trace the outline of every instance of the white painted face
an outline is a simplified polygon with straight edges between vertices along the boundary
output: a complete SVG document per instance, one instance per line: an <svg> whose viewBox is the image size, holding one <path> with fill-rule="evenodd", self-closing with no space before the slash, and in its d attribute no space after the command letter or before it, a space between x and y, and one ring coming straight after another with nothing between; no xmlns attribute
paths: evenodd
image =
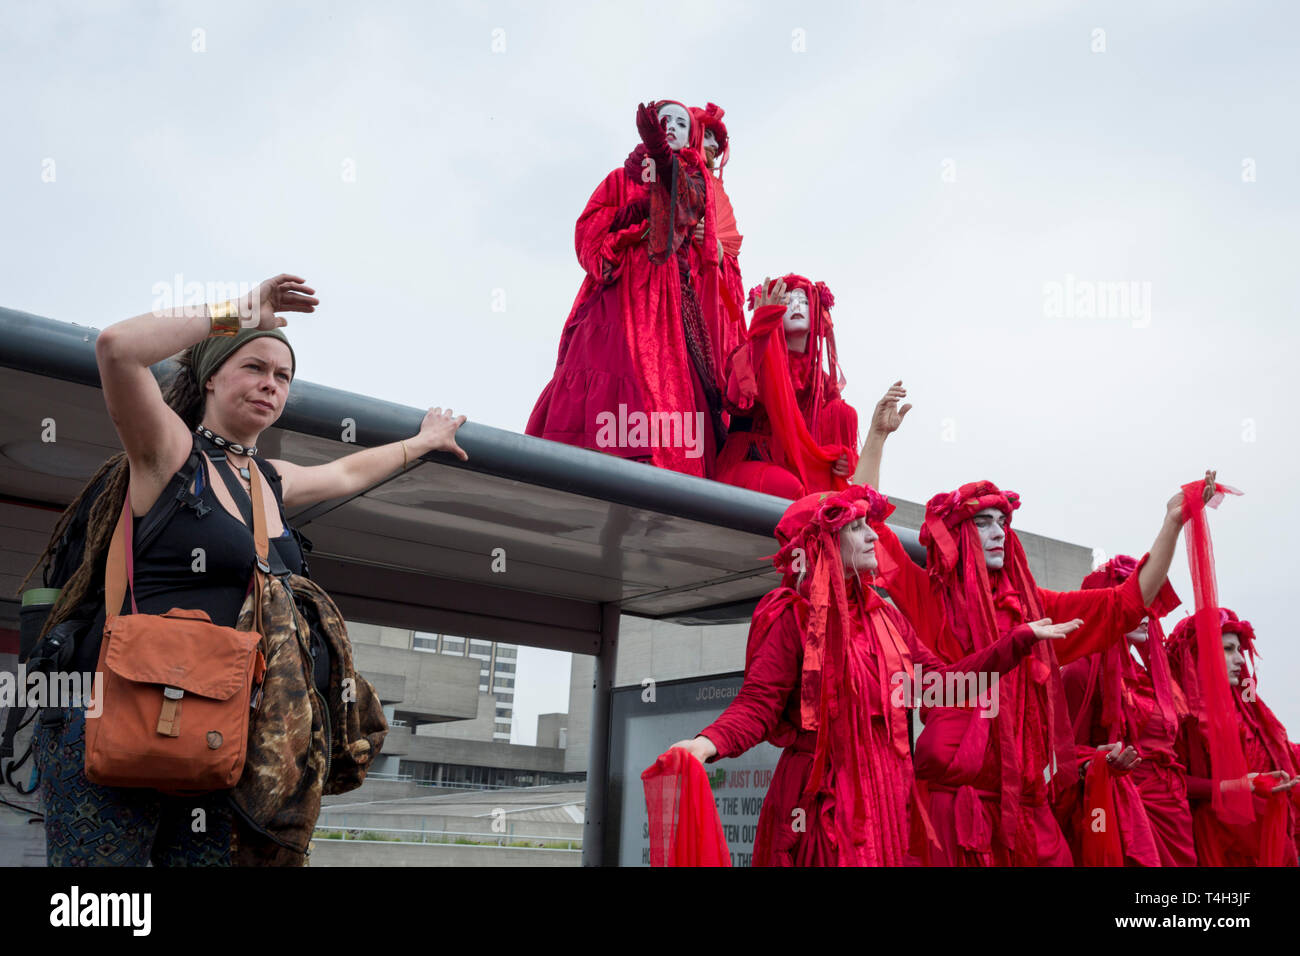
<svg viewBox="0 0 1300 956"><path fill-rule="evenodd" d="M875 543L879 538L863 518L857 518L841 529L840 536L841 559L846 577L859 573L874 573L878 566L878 561L875 551Z"/></svg>
<svg viewBox="0 0 1300 956"><path fill-rule="evenodd" d="M665 134L670 148L675 151L680 149L688 143L690 127L690 118L688 112L678 104L667 104L659 110L657 115L661 123L665 128Z"/></svg>
<svg viewBox="0 0 1300 956"><path fill-rule="evenodd" d="M806 333L810 330L809 307L806 292L802 289L795 289L785 296L786 309L783 321L784 328L787 334L795 334Z"/></svg>
<svg viewBox="0 0 1300 956"><path fill-rule="evenodd" d="M1229 682L1231 686L1239 686L1242 672L1245 662L1241 649L1239 636L1234 633L1223 633L1222 638L1222 643Z"/></svg>
<svg viewBox="0 0 1300 956"><path fill-rule="evenodd" d="M1148 641L1148 625L1149 619L1144 617L1140 623L1132 630L1124 636L1130 642L1139 644Z"/></svg>
<svg viewBox="0 0 1300 956"><path fill-rule="evenodd" d="M706 151L712 150L715 155L718 151L718 144L713 130L706 128L703 137L703 145Z"/></svg>
<svg viewBox="0 0 1300 956"><path fill-rule="evenodd" d="M1001 510L995 507L989 507L975 514L972 519L979 534L980 545L985 557L986 565L989 570L1000 570L1004 567L1007 517Z"/></svg>

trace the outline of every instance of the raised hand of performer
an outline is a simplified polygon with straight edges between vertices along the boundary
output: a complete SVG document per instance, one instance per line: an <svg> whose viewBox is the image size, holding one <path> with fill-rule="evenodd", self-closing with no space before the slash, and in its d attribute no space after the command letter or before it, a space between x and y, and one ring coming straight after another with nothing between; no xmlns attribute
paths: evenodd
<svg viewBox="0 0 1300 956"><path fill-rule="evenodd" d="M717 747L706 737L701 735L694 738L680 741L672 745L686 750L703 763L717 753Z"/></svg>
<svg viewBox="0 0 1300 956"><path fill-rule="evenodd" d="M898 406L908 393L900 380L892 384L875 407L867 436L861 451L858 465L851 482L860 485L865 484L878 489L881 462L885 440L901 426L903 419L913 406L909 404Z"/></svg>
<svg viewBox="0 0 1300 956"><path fill-rule="evenodd" d="M754 310L770 305L785 305L786 287L784 279L778 279L774 281L766 277L760 287L760 293L754 305Z"/></svg>
<svg viewBox="0 0 1300 956"><path fill-rule="evenodd" d="M667 167L672 157L672 151L669 145L665 131L654 109L643 102L638 107L636 119L638 132L649 156L658 164Z"/></svg>
<svg viewBox="0 0 1300 956"><path fill-rule="evenodd" d="M1164 520L1155 540L1150 548L1147 560L1139 572L1139 581L1144 603L1149 606L1155 599L1167 577L1172 561L1178 537L1186 520L1184 495L1181 489L1171 497L1167 503ZM1215 470L1207 469L1203 494L1207 505L1215 493L1215 481L1217 474Z"/></svg>

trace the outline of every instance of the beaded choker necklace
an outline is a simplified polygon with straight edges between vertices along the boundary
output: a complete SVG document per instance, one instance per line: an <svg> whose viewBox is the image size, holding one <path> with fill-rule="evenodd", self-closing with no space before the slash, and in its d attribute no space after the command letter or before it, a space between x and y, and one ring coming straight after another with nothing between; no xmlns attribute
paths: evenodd
<svg viewBox="0 0 1300 956"><path fill-rule="evenodd" d="M195 429L196 433L206 438L221 448L228 449L232 454L252 456L257 454L258 449L253 445L246 446L226 439L216 434L202 425L198 425ZM251 473L248 466L240 467L231 462L245 480L251 480Z"/></svg>

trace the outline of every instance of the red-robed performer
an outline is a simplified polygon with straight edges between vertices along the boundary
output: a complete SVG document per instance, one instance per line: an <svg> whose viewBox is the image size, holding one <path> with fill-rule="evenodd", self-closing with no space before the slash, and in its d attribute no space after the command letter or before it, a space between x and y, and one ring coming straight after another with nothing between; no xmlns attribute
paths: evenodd
<svg viewBox="0 0 1300 956"><path fill-rule="evenodd" d="M1040 645L997 685L996 715L944 707L922 710L925 727L916 743L915 770L944 851L943 864L971 866L1024 865L1072 865L1072 854L1052 810L1076 781L1073 739L1058 665L1104 649L1136 626L1164 584L1182 525L1183 492L1170 499L1159 534L1131 577L1116 587L1062 593L1040 588L1031 576L1024 550L1009 523L1020 497L981 480L930 499L919 538L927 551L926 569L914 564L893 532L878 526L881 582L927 646L948 662L989 646L1024 621L1081 619L1084 625L1064 640ZM854 480L869 481L878 474L885 437L902 422L900 416L874 418Z"/></svg>
<svg viewBox="0 0 1300 956"><path fill-rule="evenodd" d="M1067 664L1061 671L1083 781L1064 810L1064 824L1078 865L1196 866L1196 858L1184 767L1175 752L1180 726L1189 713L1184 693L1171 675L1160 620L1181 603L1166 581L1141 622L1110 647ZM1082 579L1083 590L1114 588L1130 578L1138 565L1135 558L1119 554Z"/></svg>
<svg viewBox="0 0 1300 956"><path fill-rule="evenodd" d="M577 257L587 274L563 330L554 375L537 401L526 428L527 434L643 461L696 476L709 477L724 428L712 344L691 277L690 235L706 212L710 176L701 151L689 145L691 123L688 108L674 100L638 108L637 123L642 142L594 191L574 230Z"/></svg>
<svg viewBox="0 0 1300 956"><path fill-rule="evenodd" d="M904 674L912 681L914 664L930 674L962 673L969 676L1006 673L1041 638L1058 638L1079 627L1079 621L1056 625L1044 620L1009 630L1003 638L948 665L919 642L909 622L869 586L876 563L874 526L880 526L894 508L872 488L854 485L843 491L807 495L788 507L775 532L781 547L773 563L785 574L782 584L759 601L750 628L743 686L732 704L694 739L677 742L704 762L738 756L765 739L784 749L761 810L752 865L900 865L926 858L935 838L916 799L909 747L909 700L899 690ZM987 686L971 678L964 687Z"/></svg>
<svg viewBox="0 0 1300 956"><path fill-rule="evenodd" d="M835 301L825 284L792 274L774 282L766 280L750 294L754 311L747 340L730 354L726 404L732 416L729 433L718 460L717 478L726 482L784 498L795 498L818 491L844 489L857 463L858 416L856 410L840 397L844 382L839 366L830 311Z"/></svg>
<svg viewBox="0 0 1300 956"><path fill-rule="evenodd" d="M1225 779L1214 768L1208 741L1210 694L1203 693L1195 617L1184 618L1171 633L1166 647L1174 676L1184 688L1195 719L1185 723L1178 747L1187 764L1187 779L1198 860L1201 866L1252 866L1297 865L1298 805L1296 785L1300 780L1294 744L1290 743L1284 726L1258 695L1254 629L1232 611L1222 607L1219 612L1224 662L1231 703L1230 723L1236 726L1247 773L1241 777ZM1213 806L1214 790L1251 793L1254 819L1244 823L1225 823Z"/></svg>
<svg viewBox="0 0 1300 956"><path fill-rule="evenodd" d="M698 280L697 292L714 349L714 363L720 393L726 390L726 359L745 338L744 287L738 260L743 237L739 232L732 204L723 184L723 172L731 153L729 135L723 119L725 110L710 102L704 109L691 107L692 145L696 145L696 136L711 174L706 181L709 191L705 217L695 226L692 250L692 269ZM711 246L705 242L710 220L714 241Z"/></svg>

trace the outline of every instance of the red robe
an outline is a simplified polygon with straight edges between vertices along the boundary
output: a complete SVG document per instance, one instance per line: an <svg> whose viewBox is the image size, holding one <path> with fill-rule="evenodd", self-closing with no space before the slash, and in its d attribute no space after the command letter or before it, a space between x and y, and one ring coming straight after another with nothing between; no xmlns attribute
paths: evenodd
<svg viewBox="0 0 1300 956"><path fill-rule="evenodd" d="M1050 669L1101 649L1135 627L1145 614L1137 573L1116 588L1063 592L1036 589L1044 614L1057 623L1081 617L1083 626L1066 638L1042 642L1044 655L1027 661L998 682L998 716L985 719L966 709L936 708L922 711L925 727L915 746L916 776L929 797L929 812L950 865L975 866L1030 865L1073 865L1072 855L1050 804L1046 777L1052 746L1048 733L1049 716L1037 705L1038 695L1024 693L1026 680L1048 681ZM883 523L875 526L882 584L925 642L947 661L971 651L957 645L947 624L948 602L940 584L911 560L893 532ZM1003 756L999 752L999 721L1020 720L1019 735L1023 742L1018 803L1012 808L1018 831L1011 850L1002 828ZM1002 575L990 571L999 634L1026 622L1017 596L996 591ZM1053 721L1069 720L1063 708Z"/></svg>
<svg viewBox="0 0 1300 956"><path fill-rule="evenodd" d="M1187 787L1191 805L1197 854L1201 866L1262 866L1266 847L1265 832L1276 826L1277 853L1283 865L1297 865L1297 842L1300 838L1300 797L1294 789L1265 797L1258 794L1253 795L1255 818L1250 824L1234 825L1222 823L1211 806L1213 790L1219 782L1209 776L1210 764L1205 735L1196 721L1187 721L1179 738L1179 753L1188 765ZM1241 687L1232 687L1240 737L1249 772L1286 771L1293 776L1298 772L1295 745L1286 740L1285 730L1260 698L1248 702L1242 699Z"/></svg>
<svg viewBox="0 0 1300 956"><path fill-rule="evenodd" d="M858 417L856 410L839 396L839 386L824 369L818 370L824 380L823 393L830 396L814 416L808 402L813 359L809 352L787 352L793 394L800 399L798 409L810 441L824 450L826 462L812 462L805 482L787 463L779 460L781 453L773 444L773 422L766 408L760 356L755 351L767 340L759 337L742 343L729 356L726 402L733 424L718 459L717 480L792 500L811 493L841 489L847 485L848 476L836 476L830 468L841 455L847 458L850 475L857 464ZM756 328L784 314L784 305L767 305L755 310L752 324ZM801 442L801 437L791 436L786 441L792 448ZM770 334L783 335L780 327Z"/></svg>
<svg viewBox="0 0 1300 956"><path fill-rule="evenodd" d="M1184 768L1175 751L1180 722L1176 710L1172 720L1166 719L1157 703L1150 672L1121 645L1118 656L1122 672L1122 743L1134 745L1142 761L1126 774L1108 770L1113 782L1110 797L1126 866L1195 866L1197 862ZM1103 719L1102 661L1109 651L1073 661L1062 668L1062 677L1079 749L1079 761L1105 761L1096 747L1116 740ZM1071 844L1078 862L1081 828L1093 825L1091 811L1080 801L1072 814ZM1090 762L1090 772L1097 773L1103 768Z"/></svg>
<svg viewBox="0 0 1300 956"><path fill-rule="evenodd" d="M808 601L788 587L777 588L763 599L754 613L744 683L735 700L715 722L700 732L717 746L717 758L735 758L765 739L784 749L760 812L753 858L753 866L827 865L901 865L909 861L909 844L923 840L924 826L917 814L909 741L909 709L894 705L903 698L893 674L911 673L914 664L933 674L951 670L1006 673L1035 642L1029 628L1019 628L984 650L948 666L921 644L906 619L869 589L865 594L856 581L850 582L851 634L847 655L849 680L862 692L844 702L831 730L834 740L849 739L855 744L832 753L815 801L799 816L800 799L812 772L819 731L807 729L801 707L804 636L807 630ZM865 805L865 839L856 842L849 810L860 797ZM896 634L883 649L874 634ZM866 615L875 615L873 628L866 625Z"/></svg>
<svg viewBox="0 0 1300 956"><path fill-rule="evenodd" d="M661 264L652 261L645 235L652 212L651 190L665 188L664 181L643 183L622 167L610 173L591 196L575 227L576 255L586 274L562 333L554 375L539 398L526 427L526 434L649 462L657 466L702 477L710 475L717 450L706 398L688 353L683 325L681 280L675 250ZM705 210L705 176L687 160L675 158L677 194L675 249ZM611 444L602 423L619 416L622 405L628 415L676 416L669 428Z"/></svg>

